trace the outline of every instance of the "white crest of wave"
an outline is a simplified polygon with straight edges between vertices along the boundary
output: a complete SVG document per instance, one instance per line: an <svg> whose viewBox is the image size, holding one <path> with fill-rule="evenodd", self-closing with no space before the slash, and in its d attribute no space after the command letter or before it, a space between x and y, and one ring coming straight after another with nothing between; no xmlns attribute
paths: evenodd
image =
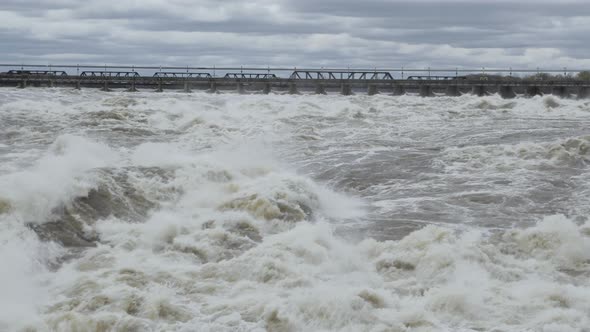
<svg viewBox="0 0 590 332"><path fill-rule="evenodd" d="M15 213L21 220L28 222L41 222L50 214L52 209L74 197L82 195L93 186L92 179L87 176L83 176L88 170L113 164L118 160L118 154L104 144L95 142L83 137L67 134L58 137L45 154L29 168L22 171L13 173L0 177L0 199L7 201L11 208L11 212Z"/></svg>

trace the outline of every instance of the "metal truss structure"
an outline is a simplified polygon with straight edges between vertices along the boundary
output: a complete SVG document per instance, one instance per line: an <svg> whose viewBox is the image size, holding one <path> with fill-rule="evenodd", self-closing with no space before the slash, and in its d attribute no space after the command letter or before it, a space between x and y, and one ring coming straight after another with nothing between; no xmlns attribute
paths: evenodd
<svg viewBox="0 0 590 332"><path fill-rule="evenodd" d="M291 74L290 79L320 79L343 80L393 80L393 76L388 72L380 72L376 71L370 72L348 71L340 71L318 70L313 71L307 70L296 70Z"/></svg>
<svg viewBox="0 0 590 332"><path fill-rule="evenodd" d="M10 70L5 74L12 75L25 75L46 76L67 76L67 73L64 71L54 71L32 70Z"/></svg>
<svg viewBox="0 0 590 332"><path fill-rule="evenodd" d="M127 71L84 71L79 75L82 77L123 77L127 78L132 77L141 77L139 73L134 71L129 72Z"/></svg>
<svg viewBox="0 0 590 332"><path fill-rule="evenodd" d="M153 77L166 78L210 78L213 76L209 73L201 72L156 72L153 76Z"/></svg>
<svg viewBox="0 0 590 332"><path fill-rule="evenodd" d="M273 79L278 77L274 74L268 73L226 73L224 77L224 78L243 79Z"/></svg>

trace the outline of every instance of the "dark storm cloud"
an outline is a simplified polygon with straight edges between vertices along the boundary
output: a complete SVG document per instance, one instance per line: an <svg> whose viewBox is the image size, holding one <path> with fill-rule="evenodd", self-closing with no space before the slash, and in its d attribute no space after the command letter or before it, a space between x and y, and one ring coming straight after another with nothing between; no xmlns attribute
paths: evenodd
<svg viewBox="0 0 590 332"><path fill-rule="evenodd" d="M229 1L150 0L138 1L108 0L92 2L73 0L4 0L0 5L0 60L4 62L153 64L186 65L250 65L404 67L419 66L484 67L590 67L589 50L586 40L590 34L590 7L583 1L466 1L407 1L277 0Z"/></svg>

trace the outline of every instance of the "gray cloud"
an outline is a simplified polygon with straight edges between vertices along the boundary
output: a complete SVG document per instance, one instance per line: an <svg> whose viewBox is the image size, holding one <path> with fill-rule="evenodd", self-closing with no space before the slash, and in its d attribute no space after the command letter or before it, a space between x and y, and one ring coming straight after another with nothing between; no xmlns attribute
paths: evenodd
<svg viewBox="0 0 590 332"><path fill-rule="evenodd" d="M216 66L232 65L287 66L438 67L521 67L590 68L589 49L586 41L590 32L590 7L583 1L466 1L395 1L377 0L355 1L329 0L255 0L247 2L234 0L219 1L159 0L132 1L118 0L91 1L69 0L4 0L0 6L0 61L6 63L89 63Z"/></svg>

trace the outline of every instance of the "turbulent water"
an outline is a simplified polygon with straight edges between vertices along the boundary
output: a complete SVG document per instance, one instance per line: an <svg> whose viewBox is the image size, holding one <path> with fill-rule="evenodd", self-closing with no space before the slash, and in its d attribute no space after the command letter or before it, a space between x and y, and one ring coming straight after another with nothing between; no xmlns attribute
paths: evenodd
<svg viewBox="0 0 590 332"><path fill-rule="evenodd" d="M0 102L0 331L590 331L590 101L539 97L506 101L498 97L332 96L317 96L100 92L63 89L1 89Z"/></svg>

